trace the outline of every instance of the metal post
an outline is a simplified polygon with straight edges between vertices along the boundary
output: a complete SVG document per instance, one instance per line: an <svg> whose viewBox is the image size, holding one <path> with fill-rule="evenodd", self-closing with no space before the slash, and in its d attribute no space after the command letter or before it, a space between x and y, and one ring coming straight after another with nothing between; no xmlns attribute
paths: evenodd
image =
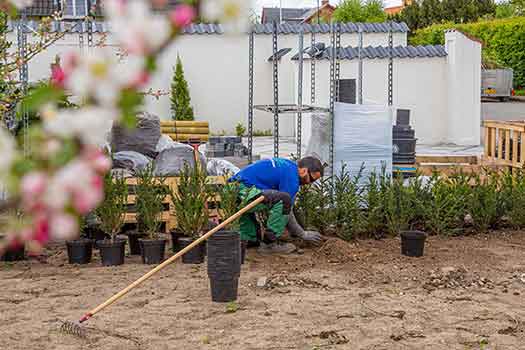
<svg viewBox="0 0 525 350"><path fill-rule="evenodd" d="M299 160L301 157L302 135L302 108L303 104L302 100L303 96L303 65L304 61L303 59L304 43L303 28L301 27L299 34L299 56L298 89L298 102L297 125L297 156Z"/></svg>
<svg viewBox="0 0 525 350"><path fill-rule="evenodd" d="M26 29L27 23L27 15L26 11L22 8L20 19L18 23L17 34L17 38L18 54L20 59L22 63L19 69L19 78L23 95L27 95L29 77L28 76L28 65L26 60L27 50L27 33ZM28 133L29 121L29 116L22 103L22 108L21 112L22 116L23 134L23 144L24 156L28 156L30 149Z"/></svg>
<svg viewBox="0 0 525 350"><path fill-rule="evenodd" d="M394 22L390 21L389 26L389 53L388 74L388 105L391 106L393 105L393 23Z"/></svg>
<svg viewBox="0 0 525 350"><path fill-rule="evenodd" d="M279 102L278 79L278 61L277 57L278 45L277 38L278 40L278 24L274 21L273 33L272 37L273 41L273 78L274 100L274 136L273 134L274 142L274 157L279 157Z"/></svg>
<svg viewBox="0 0 525 350"><path fill-rule="evenodd" d="M358 57L359 62L358 71L358 104L363 104L363 85L362 87L363 81L363 61L362 57L363 41L363 30L360 24L359 25L358 31L359 35Z"/></svg>
<svg viewBox="0 0 525 350"><path fill-rule="evenodd" d="M334 25L332 21L330 28L331 51L330 64L330 105L331 125L330 136L329 153L330 171L330 175L333 175L334 171L334 118L335 100L336 90L335 83L336 49L335 45L336 43Z"/></svg>
<svg viewBox="0 0 525 350"><path fill-rule="evenodd" d="M341 27L340 23L336 23L335 31L336 51L335 49L336 60L335 73L336 95L336 101L340 102L340 96L339 92L340 88L339 84L340 76L340 62L341 40Z"/></svg>
<svg viewBox="0 0 525 350"><path fill-rule="evenodd" d="M249 35L249 99L248 122L248 160L251 164L253 160L253 108L254 86L254 33L252 28Z"/></svg>
<svg viewBox="0 0 525 350"><path fill-rule="evenodd" d="M316 42L315 31L313 27L312 25L312 27L311 47L312 53L310 63L311 73L310 71L310 75L311 83L310 81L311 93L311 98L310 100L312 105L315 105L316 99L316 92L315 88L316 80L316 46L315 48Z"/></svg>

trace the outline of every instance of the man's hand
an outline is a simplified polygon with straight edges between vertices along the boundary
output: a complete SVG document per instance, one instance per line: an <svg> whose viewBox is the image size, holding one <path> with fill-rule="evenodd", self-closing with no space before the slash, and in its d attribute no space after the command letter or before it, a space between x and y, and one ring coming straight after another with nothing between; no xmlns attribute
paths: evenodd
<svg viewBox="0 0 525 350"><path fill-rule="evenodd" d="M305 232L301 235L300 236L304 241L311 242L315 244L320 244L322 239L322 237L320 233L315 231L303 231Z"/></svg>

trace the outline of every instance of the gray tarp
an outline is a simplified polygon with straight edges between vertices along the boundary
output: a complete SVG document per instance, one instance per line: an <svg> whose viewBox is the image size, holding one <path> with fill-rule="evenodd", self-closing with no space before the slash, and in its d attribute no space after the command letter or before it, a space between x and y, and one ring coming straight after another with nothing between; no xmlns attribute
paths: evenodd
<svg viewBox="0 0 525 350"><path fill-rule="evenodd" d="M128 129L123 126L115 125L113 126L111 134L113 152L130 151L134 151L152 158L156 157L158 153L156 147L161 136L160 125L160 121L159 117L147 112L141 112L137 117L137 124L135 129Z"/></svg>
<svg viewBox="0 0 525 350"><path fill-rule="evenodd" d="M186 162L192 169L195 165L194 151L192 146L182 144L178 144L166 149L159 153L155 161L154 175L159 176L177 176L183 168ZM199 152L199 156L201 169L206 169L206 161L204 156Z"/></svg>
<svg viewBox="0 0 525 350"><path fill-rule="evenodd" d="M145 169L152 161L152 159L144 155L137 152L131 151L121 151L123 152L118 152L113 155L113 168L125 169L130 171L135 174Z"/></svg>

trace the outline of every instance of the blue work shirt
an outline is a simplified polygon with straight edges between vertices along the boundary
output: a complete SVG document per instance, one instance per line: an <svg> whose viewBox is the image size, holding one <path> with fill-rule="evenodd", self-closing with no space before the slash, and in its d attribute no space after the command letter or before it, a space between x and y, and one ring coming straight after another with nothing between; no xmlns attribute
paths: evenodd
<svg viewBox="0 0 525 350"><path fill-rule="evenodd" d="M281 158L272 158L270 159L264 159L256 162L243 169L233 176L229 181L237 181L248 187L255 187L260 190L276 190L288 193L291 198L293 203L300 186L298 167L296 163L287 159Z"/></svg>

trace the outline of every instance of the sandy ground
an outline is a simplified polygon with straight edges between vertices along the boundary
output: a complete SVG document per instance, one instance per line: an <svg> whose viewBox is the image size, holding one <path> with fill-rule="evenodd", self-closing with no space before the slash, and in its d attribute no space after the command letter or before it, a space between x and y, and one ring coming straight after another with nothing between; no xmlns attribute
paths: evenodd
<svg viewBox="0 0 525 350"><path fill-rule="evenodd" d="M458 238L429 238L424 258L410 258L399 255L399 239L357 241L350 244L331 239L322 248L305 248L303 253L285 257L264 257L249 249L247 264L243 266L236 312L227 312L227 305L211 303L205 265L195 266L176 263L89 321L86 326L87 338L83 339L59 333L56 329L61 320L77 320L82 314L148 271L150 267L142 265L139 257L129 257L123 267L101 268L97 251L93 263L82 267L68 265L63 247L48 249L46 261L33 260L17 263L0 263L0 349L28 349L37 347L45 349L207 349L389 349L525 349L525 232L498 232L492 234ZM262 276L267 278L265 287L258 287L256 283Z"/></svg>

